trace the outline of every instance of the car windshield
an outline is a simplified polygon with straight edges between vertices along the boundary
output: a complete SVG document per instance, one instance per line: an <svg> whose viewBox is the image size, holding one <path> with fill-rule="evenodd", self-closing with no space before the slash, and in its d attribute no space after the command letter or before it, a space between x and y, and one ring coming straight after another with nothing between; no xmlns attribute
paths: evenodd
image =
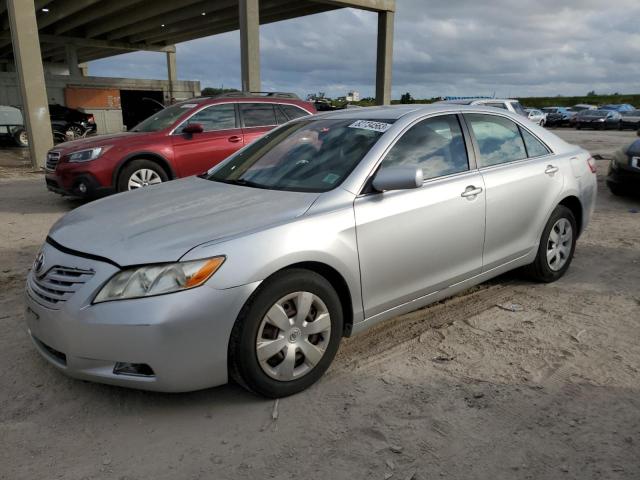
<svg viewBox="0 0 640 480"><path fill-rule="evenodd" d="M209 180L258 188L306 192L325 192L338 186L349 174L390 126L393 120L317 119L319 120L303 120L288 124L267 134L213 170L208 176Z"/></svg>
<svg viewBox="0 0 640 480"><path fill-rule="evenodd" d="M134 127L131 131L138 132L154 132L162 130L172 125L184 114L191 109L198 105L195 103L183 103L170 106L155 113Z"/></svg>

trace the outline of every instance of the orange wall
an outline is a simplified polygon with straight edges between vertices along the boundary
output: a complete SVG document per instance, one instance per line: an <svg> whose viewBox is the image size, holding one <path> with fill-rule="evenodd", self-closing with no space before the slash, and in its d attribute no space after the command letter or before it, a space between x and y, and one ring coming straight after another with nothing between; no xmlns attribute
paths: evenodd
<svg viewBox="0 0 640 480"><path fill-rule="evenodd" d="M65 90L65 102L67 107L72 108L85 108L106 109L110 108L117 109L121 109L120 96L120 91L117 89L103 89L68 87Z"/></svg>

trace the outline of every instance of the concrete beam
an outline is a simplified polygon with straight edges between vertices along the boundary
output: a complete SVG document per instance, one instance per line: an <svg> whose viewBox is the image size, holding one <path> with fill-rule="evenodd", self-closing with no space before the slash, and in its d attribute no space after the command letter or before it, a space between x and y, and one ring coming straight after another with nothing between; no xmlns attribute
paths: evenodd
<svg viewBox="0 0 640 480"><path fill-rule="evenodd" d="M51 11L44 15L38 15L38 25L39 29L45 28L55 23L64 19L69 16L78 12L99 2L99 0L58 0L55 4L55 8L51 8Z"/></svg>
<svg viewBox="0 0 640 480"><path fill-rule="evenodd" d="M166 55L167 68L169 85L169 93L171 100L174 96L174 88L177 81L177 71L176 52L175 51L171 52L167 52Z"/></svg>
<svg viewBox="0 0 640 480"><path fill-rule="evenodd" d="M385 11L394 12L395 10L395 0L313 0L314 2L332 4L341 7L349 7L366 10L377 12Z"/></svg>
<svg viewBox="0 0 640 480"><path fill-rule="evenodd" d="M259 39L259 27L260 21L259 0L239 0L239 15L240 37L241 59L241 85L243 91L260 91L260 62Z"/></svg>
<svg viewBox="0 0 640 480"><path fill-rule="evenodd" d="M72 16L59 22L55 27L54 31L55 35L60 35L93 21L101 19L118 12L129 9L144 0L127 0L127 2L122 2L117 0L113 0L110 2L105 2L98 8L87 9L79 12Z"/></svg>
<svg viewBox="0 0 640 480"><path fill-rule="evenodd" d="M388 105L391 101L391 86L392 68L393 46L394 13L389 11L378 12L377 52L376 73L376 105Z"/></svg>
<svg viewBox="0 0 640 480"><path fill-rule="evenodd" d="M38 26L36 20L35 4L31 1L19 0L7 0L7 3L14 54L22 97L22 108L29 141L32 167L37 168L43 168L45 164L47 151L53 146L53 138L48 107L48 99L46 89L38 35Z"/></svg>
<svg viewBox="0 0 640 480"><path fill-rule="evenodd" d="M78 63L78 48L74 45L65 45L65 50L66 64L69 70L69 76L74 77L81 76L81 72Z"/></svg>

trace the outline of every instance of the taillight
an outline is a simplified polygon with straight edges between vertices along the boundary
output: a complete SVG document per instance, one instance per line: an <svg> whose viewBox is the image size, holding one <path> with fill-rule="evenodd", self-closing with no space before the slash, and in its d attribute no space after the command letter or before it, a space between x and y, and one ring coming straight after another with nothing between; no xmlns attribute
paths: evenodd
<svg viewBox="0 0 640 480"><path fill-rule="evenodd" d="M92 123L91 124L95 123L95 120L94 115L90 114L87 119L88 123Z"/></svg>
<svg viewBox="0 0 640 480"><path fill-rule="evenodd" d="M590 170L594 175L597 171L597 168L595 159L593 157L589 157L587 161Z"/></svg>

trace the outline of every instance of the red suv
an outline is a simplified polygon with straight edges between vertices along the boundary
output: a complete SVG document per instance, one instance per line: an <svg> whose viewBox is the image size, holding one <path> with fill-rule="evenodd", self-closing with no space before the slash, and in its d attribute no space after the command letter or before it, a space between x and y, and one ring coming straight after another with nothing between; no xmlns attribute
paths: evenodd
<svg viewBox="0 0 640 480"><path fill-rule="evenodd" d="M316 113L313 104L301 100L294 94L279 93L257 94L237 92L213 97L203 97L177 103L158 112L127 132L110 135L104 135L63 143L48 152L46 162L46 183L49 190L65 195L95 197L142 187L204 172L236 151L273 128L292 119Z"/></svg>

